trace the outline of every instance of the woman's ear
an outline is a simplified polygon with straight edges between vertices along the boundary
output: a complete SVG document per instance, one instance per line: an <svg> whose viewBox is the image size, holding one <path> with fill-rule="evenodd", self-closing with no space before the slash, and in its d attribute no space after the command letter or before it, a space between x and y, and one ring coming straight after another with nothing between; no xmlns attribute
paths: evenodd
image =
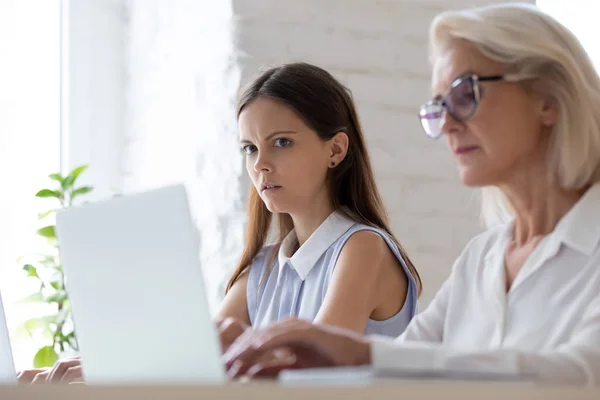
<svg viewBox="0 0 600 400"><path fill-rule="evenodd" d="M542 125L546 127L550 127L554 126L557 122L558 118L558 105L556 101L553 97L546 95L541 100L541 107L540 112Z"/></svg>
<svg viewBox="0 0 600 400"><path fill-rule="evenodd" d="M340 164L345 158L347 154L349 145L349 140L348 136L345 132L341 131L337 133L336 132L335 136L328 141L329 153L329 167L333 168Z"/></svg>

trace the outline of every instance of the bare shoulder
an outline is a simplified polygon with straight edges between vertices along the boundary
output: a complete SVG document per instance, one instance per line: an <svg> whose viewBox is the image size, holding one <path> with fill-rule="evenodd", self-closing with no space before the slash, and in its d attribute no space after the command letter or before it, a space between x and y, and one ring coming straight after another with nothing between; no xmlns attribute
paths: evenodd
<svg viewBox="0 0 600 400"><path fill-rule="evenodd" d="M250 319L247 308L247 299L246 292L249 274L249 269L246 269L238 278L227 293L222 301L220 309L216 315L216 319L234 318L242 321L250 325Z"/></svg>
<svg viewBox="0 0 600 400"><path fill-rule="evenodd" d="M386 259L394 259L395 257L385 240L380 234L369 230L362 230L352 234L345 244L341 251L339 261L348 261L353 260L352 264L361 263L368 260L371 265L379 264Z"/></svg>
<svg viewBox="0 0 600 400"><path fill-rule="evenodd" d="M368 230L362 230L353 234L346 243L340 254L336 268L340 269L340 273L352 275L364 285L369 286L372 298L371 302L373 309L370 317L375 320L385 320L393 316L403 307L408 291L408 278L400 262L384 238L379 233Z"/></svg>

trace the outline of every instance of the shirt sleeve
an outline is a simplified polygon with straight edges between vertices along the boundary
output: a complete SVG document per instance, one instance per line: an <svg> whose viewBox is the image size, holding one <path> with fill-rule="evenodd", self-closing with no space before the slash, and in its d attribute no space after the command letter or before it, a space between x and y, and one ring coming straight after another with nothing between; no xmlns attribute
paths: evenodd
<svg viewBox="0 0 600 400"><path fill-rule="evenodd" d="M371 359L375 369L392 372L396 370L401 371L420 370L450 372L471 371L497 373L517 376L529 380L557 384L590 385L600 385L600 296L589 304L568 342L556 348L537 352L514 349L498 349L467 351L456 350L444 347L440 340L428 340L439 338L440 328L438 315L444 308L444 294L442 293L431 311L415 322L413 327L396 340L373 336L371 347Z"/></svg>
<svg viewBox="0 0 600 400"><path fill-rule="evenodd" d="M433 299L428 307L421 313L414 317L405 330L396 340L399 342L412 342L410 341L426 342L441 343L443 339L443 333L447 309L452 283L452 274L444 283Z"/></svg>

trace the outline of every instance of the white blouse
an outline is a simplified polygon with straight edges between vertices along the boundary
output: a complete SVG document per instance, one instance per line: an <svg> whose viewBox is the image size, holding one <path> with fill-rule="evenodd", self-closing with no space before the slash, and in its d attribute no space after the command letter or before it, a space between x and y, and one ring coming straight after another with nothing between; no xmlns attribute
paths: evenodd
<svg viewBox="0 0 600 400"><path fill-rule="evenodd" d="M419 369L446 371L484 371L504 373L557 384L600 385L600 183L589 189L574 207L561 219L553 232L542 240L528 258L507 293L505 279L504 252L511 237L513 224L488 230L471 241L454 264L451 274L427 309L413 319L403 334L396 339L373 337L371 350L373 366L376 370Z"/></svg>

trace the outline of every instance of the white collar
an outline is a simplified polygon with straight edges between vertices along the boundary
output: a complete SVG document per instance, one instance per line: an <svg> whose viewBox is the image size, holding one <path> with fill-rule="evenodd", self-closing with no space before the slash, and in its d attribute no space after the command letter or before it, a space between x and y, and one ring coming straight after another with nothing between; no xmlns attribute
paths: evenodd
<svg viewBox="0 0 600 400"><path fill-rule="evenodd" d="M557 225L553 233L553 240L557 247L561 242L575 250L588 256L592 255L600 240L600 184L595 184L587 190L581 198L561 219Z"/></svg>
<svg viewBox="0 0 600 400"><path fill-rule="evenodd" d="M325 251L345 232L353 226L356 222L347 217L343 212L336 210L327 217L323 222L312 234L302 246L292 255L292 246L297 243L297 237L294 229L291 231L282 242L278 254L278 260L280 270L288 261L291 268L295 270L303 281Z"/></svg>
<svg viewBox="0 0 600 400"><path fill-rule="evenodd" d="M559 221L555 229L540 242L517 275L510 289L512 291L546 264L545 262L558 254L563 244L575 251L589 256L593 255L600 241L600 184L596 184L588 189L582 197ZM500 236L485 257L485 262L497 266L499 276L504 277L498 282L501 286L501 291L505 292L504 273L504 253L507 246L514 234L515 219L513 218L502 231Z"/></svg>
<svg viewBox="0 0 600 400"><path fill-rule="evenodd" d="M547 241L544 252L546 258L552 257L557 254L562 244L569 246L572 249L588 256L592 255L597 246L600 241L600 184L595 184L588 189L577 203L560 219L555 228L543 241ZM502 233L502 239L498 242L496 247L487 255L492 258L499 257L505 250L506 246L512 238L515 222L514 217L505 227Z"/></svg>

